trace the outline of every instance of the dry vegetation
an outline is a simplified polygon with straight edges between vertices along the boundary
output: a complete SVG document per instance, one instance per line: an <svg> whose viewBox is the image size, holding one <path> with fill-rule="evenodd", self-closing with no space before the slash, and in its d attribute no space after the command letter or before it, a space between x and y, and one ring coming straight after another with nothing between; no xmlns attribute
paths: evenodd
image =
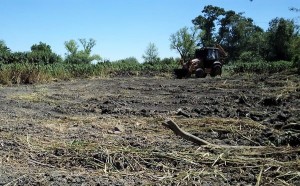
<svg viewBox="0 0 300 186"><path fill-rule="evenodd" d="M188 79L178 80L162 78L127 78L74 80L69 82L57 82L49 84L11 87L1 87L0 152L0 185L168 185L300 185L299 110L300 91L299 77L292 75L276 75L272 76L252 75L247 76L198 79ZM170 130L162 125L166 118L171 118L184 130L217 146L199 146L176 135ZM236 146L239 148L226 148L229 146Z"/></svg>

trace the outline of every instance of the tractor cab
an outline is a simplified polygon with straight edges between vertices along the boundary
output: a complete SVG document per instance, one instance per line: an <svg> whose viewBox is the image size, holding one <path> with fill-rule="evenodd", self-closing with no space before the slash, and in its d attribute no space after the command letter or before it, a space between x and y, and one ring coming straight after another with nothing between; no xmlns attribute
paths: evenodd
<svg viewBox="0 0 300 186"><path fill-rule="evenodd" d="M195 54L195 58L202 60L204 65L204 68L212 68L214 62L219 61L220 56L218 48L210 47L203 47L205 48L196 49Z"/></svg>

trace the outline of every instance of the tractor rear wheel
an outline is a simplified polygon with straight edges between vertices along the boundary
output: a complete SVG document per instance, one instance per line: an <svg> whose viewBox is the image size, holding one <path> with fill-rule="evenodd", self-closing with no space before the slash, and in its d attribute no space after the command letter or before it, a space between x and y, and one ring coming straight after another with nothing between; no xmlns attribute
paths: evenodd
<svg viewBox="0 0 300 186"><path fill-rule="evenodd" d="M220 65L216 65L212 68L211 77L220 76L221 76L222 72L222 67Z"/></svg>

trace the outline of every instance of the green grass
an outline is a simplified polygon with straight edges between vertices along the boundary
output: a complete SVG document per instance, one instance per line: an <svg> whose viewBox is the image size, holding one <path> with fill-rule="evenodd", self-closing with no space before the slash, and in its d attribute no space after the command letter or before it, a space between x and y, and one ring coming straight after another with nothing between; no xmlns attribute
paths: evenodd
<svg viewBox="0 0 300 186"><path fill-rule="evenodd" d="M135 75L142 74L146 74L151 72L155 72L155 74L163 73L172 73L174 68L178 68L178 64L174 63L165 64L161 63L158 63L154 65L147 64L119 62L102 62L104 63L92 64L68 64L64 63L48 64L38 64L22 63L4 64L0 64L0 84L8 85L17 84L28 84L41 83L50 81L54 79L59 79L66 80L74 78L101 77L109 77L119 73L128 72Z"/></svg>
<svg viewBox="0 0 300 186"><path fill-rule="evenodd" d="M165 77L171 77L173 70L180 67L178 63L175 60L168 63L159 62L154 64L120 61L114 62L106 62L95 64L69 64L65 63L47 64L14 63L12 64L0 64L0 84L6 85L19 84L24 84L45 83L56 79L67 80L74 78L103 77L101 78L110 77L119 74L129 74L134 76L143 75L153 75L157 76L161 75ZM278 61L274 62L236 62L232 64L224 66L223 73L274 73L292 69L296 67L293 62L285 61Z"/></svg>
<svg viewBox="0 0 300 186"><path fill-rule="evenodd" d="M231 65L229 65L228 69L234 73L275 73L293 69L293 63L289 61L276 61L272 62L260 61L258 62L238 62L234 63Z"/></svg>

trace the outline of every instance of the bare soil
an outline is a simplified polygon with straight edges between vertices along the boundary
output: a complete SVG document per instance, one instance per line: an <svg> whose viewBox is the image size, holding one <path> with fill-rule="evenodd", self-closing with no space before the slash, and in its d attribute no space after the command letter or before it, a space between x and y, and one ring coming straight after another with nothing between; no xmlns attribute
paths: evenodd
<svg viewBox="0 0 300 186"><path fill-rule="evenodd" d="M219 78L191 79L177 79L158 77L126 77L82 79L37 85L23 85L11 87L0 87L0 185L300 185L300 80L299 76L291 74L251 75L246 74ZM221 145L240 146L237 148L216 148L196 145L177 136L161 124L170 117L184 130L211 143Z"/></svg>

